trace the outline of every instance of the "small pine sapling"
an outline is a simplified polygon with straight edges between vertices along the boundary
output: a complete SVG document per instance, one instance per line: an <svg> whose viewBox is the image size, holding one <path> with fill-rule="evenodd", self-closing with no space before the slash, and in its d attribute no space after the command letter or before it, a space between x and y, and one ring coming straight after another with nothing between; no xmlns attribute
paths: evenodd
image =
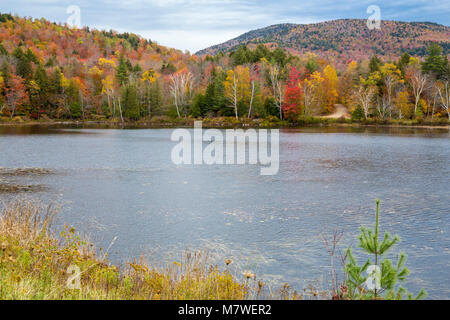
<svg viewBox="0 0 450 320"><path fill-rule="evenodd" d="M428 295L423 288L416 297L409 293L402 287L396 288L397 283L405 281L410 272L405 266L407 258L406 254L400 253L395 267L392 260L383 258L390 249L401 240L396 236L392 237L389 233L385 233L383 240L379 240L379 224L380 202L381 201L377 200L376 215L376 223L374 229L362 227L359 238L359 246L369 255L373 257L373 261L369 258L363 266L359 266L351 249L347 251L348 262L345 267L346 279L346 285L345 292L340 292L343 299L356 299L373 300L382 299L391 300L414 299L424 299Z"/></svg>

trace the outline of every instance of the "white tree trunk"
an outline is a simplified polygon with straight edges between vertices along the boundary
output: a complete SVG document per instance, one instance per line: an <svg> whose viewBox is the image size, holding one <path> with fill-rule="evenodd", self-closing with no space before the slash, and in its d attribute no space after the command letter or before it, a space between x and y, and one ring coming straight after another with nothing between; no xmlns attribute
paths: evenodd
<svg viewBox="0 0 450 320"><path fill-rule="evenodd" d="M255 89L255 85L254 81L251 82L252 88L251 97L249 109L248 118L250 118L252 113L252 109L254 97Z"/></svg>
<svg viewBox="0 0 450 320"><path fill-rule="evenodd" d="M124 124L123 113L122 115L121 101L120 97L118 98L119 110L122 124L123 122Z"/></svg>

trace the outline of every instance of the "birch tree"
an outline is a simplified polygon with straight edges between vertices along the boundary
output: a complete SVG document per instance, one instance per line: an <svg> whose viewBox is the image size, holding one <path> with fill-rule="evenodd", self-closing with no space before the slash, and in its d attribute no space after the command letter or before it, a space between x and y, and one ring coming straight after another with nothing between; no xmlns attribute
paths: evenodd
<svg viewBox="0 0 450 320"><path fill-rule="evenodd" d="M252 115L253 109L253 105L255 100L256 90L256 85L260 75L260 70L259 65L256 65L250 68L251 95L250 100L250 102L248 116L249 119Z"/></svg>
<svg viewBox="0 0 450 320"><path fill-rule="evenodd" d="M238 91L237 78L236 73L232 70L230 70L227 75L227 77L225 83L225 88L227 97L229 98L232 103L233 107L235 111L235 116L238 121L238 108L237 104L238 100Z"/></svg>
<svg viewBox="0 0 450 320"><path fill-rule="evenodd" d="M413 67L410 67L407 71L407 78L412 89L415 99L414 116L416 115L421 95L426 87L428 82L428 77L427 75L422 73L422 71L417 68Z"/></svg>
<svg viewBox="0 0 450 320"><path fill-rule="evenodd" d="M388 113L390 118L392 118L393 105L392 101L394 97L394 91L399 83L403 83L403 80L401 78L401 72L394 63L387 63L380 67L380 71L375 73L372 80L381 79L383 80L385 91L382 103L379 106L378 110L384 110L384 118Z"/></svg>
<svg viewBox="0 0 450 320"><path fill-rule="evenodd" d="M114 79L112 75L108 75L105 79L102 79L102 93L106 95L107 96L108 106L110 110L111 116L114 117L114 115L112 105L112 100L114 100Z"/></svg>
<svg viewBox="0 0 450 320"><path fill-rule="evenodd" d="M447 114L450 122L450 108L449 104L450 96L449 85L449 81L443 81L445 82L439 84L438 87L439 101L443 109Z"/></svg>
<svg viewBox="0 0 450 320"><path fill-rule="evenodd" d="M377 110L379 117L383 120L384 120L390 111L391 108L390 103L391 103L389 98L387 95L383 95L383 97L378 101L377 106Z"/></svg>
<svg viewBox="0 0 450 320"><path fill-rule="evenodd" d="M370 112L370 107L376 92L375 88L372 86L368 86L360 85L356 91L355 89L354 96L354 97L363 110L366 121L367 120Z"/></svg>
<svg viewBox="0 0 450 320"><path fill-rule="evenodd" d="M193 74L188 71L183 71L171 75L169 88L176 108L178 117L180 118L182 113L187 116L186 110L186 106L189 101L192 97L194 78Z"/></svg>
<svg viewBox="0 0 450 320"><path fill-rule="evenodd" d="M224 83L226 95L231 102L235 112L236 120L239 116L238 103L243 102L248 103L250 100L250 105L254 104L253 103L254 93L255 88L250 76L250 71L248 67L238 66L233 70L228 70L227 77ZM250 86L252 88L250 91Z"/></svg>
<svg viewBox="0 0 450 320"><path fill-rule="evenodd" d="M250 118L252 113L254 97L255 95L255 80L252 80L251 83L251 96L249 108L248 118Z"/></svg>
<svg viewBox="0 0 450 320"><path fill-rule="evenodd" d="M278 65L275 65L269 64L269 70L268 68L270 82L271 82L273 96L274 96L277 106L279 109L280 119L283 120L283 115L282 108L284 97L284 91L282 87L281 72L281 71Z"/></svg>

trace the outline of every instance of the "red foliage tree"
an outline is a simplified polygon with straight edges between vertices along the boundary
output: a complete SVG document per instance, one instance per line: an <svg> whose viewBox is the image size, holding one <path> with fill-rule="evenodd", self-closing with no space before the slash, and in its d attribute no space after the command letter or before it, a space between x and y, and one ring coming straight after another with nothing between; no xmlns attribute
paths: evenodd
<svg viewBox="0 0 450 320"><path fill-rule="evenodd" d="M286 119L293 119L297 117L301 110L302 91L301 82L301 74L299 70L295 67L291 67L288 80L287 80L285 92L285 96L283 104L283 111Z"/></svg>
<svg viewBox="0 0 450 320"><path fill-rule="evenodd" d="M11 119L13 118L17 108L24 104L28 101L28 91L27 93L24 79L14 74L11 74L8 80L8 85L5 89L5 96L6 104L8 107Z"/></svg>

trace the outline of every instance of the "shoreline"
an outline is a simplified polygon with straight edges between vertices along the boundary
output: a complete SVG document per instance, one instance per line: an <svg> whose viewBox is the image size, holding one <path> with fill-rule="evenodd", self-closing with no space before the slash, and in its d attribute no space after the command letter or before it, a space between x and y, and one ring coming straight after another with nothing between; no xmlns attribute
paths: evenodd
<svg viewBox="0 0 450 320"><path fill-rule="evenodd" d="M264 124L260 122L241 121L232 123L224 123L220 121L215 122L208 119L198 120L203 122L203 128L222 129L234 128L261 129L292 129L315 128L319 127L328 128L395 128L418 129L431 129L450 130L450 125L424 123L426 124L417 124L381 123L342 122L330 121L324 121L319 117L317 121L312 121L308 123L301 124L269 123ZM186 128L190 128L194 126L194 122L198 119L182 119L181 121L141 122L125 122L123 123L111 121L98 121L94 120L82 121L67 121L63 120L45 121L4 122L0 122L0 127L41 126L105 126L113 128L121 128L126 129L130 128L155 129Z"/></svg>

